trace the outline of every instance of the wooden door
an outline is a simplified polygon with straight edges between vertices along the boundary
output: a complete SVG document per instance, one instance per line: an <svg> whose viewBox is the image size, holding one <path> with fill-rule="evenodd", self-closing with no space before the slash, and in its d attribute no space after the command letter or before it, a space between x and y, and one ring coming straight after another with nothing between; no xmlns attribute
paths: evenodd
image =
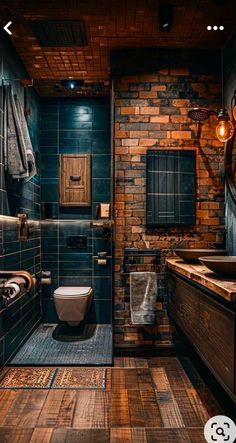
<svg viewBox="0 0 236 443"><path fill-rule="evenodd" d="M60 206L91 206L91 156L88 154L80 154L74 155L68 154L64 154L60 156Z"/></svg>

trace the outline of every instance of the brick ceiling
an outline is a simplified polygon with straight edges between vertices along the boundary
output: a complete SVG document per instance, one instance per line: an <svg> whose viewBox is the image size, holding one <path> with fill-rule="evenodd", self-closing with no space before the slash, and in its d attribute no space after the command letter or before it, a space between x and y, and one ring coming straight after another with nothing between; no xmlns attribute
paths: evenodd
<svg viewBox="0 0 236 443"><path fill-rule="evenodd" d="M219 48L221 39L225 42L235 28L235 15L236 9L235 0L226 1L224 5L218 7L217 0L175 0L171 2L175 5L174 18L174 25L171 32L160 32L158 24L158 0L152 0L56 0L24 0L1 0L0 13L2 25L11 19L13 23L10 29L14 32L11 37L12 42L19 54L31 78L37 80L36 87L41 95L49 95L55 83L64 78L72 78L83 79L87 82L103 82L108 87L110 72L109 54L111 50L128 48L159 47ZM84 20L87 33L88 45L83 47L40 47L31 29L30 21L35 20ZM206 27L210 24L225 25L225 31L207 31Z"/></svg>

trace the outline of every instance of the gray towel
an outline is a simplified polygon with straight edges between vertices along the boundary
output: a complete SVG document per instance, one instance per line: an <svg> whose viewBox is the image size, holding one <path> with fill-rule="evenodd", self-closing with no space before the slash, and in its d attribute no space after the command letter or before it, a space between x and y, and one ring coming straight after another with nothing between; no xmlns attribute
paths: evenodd
<svg viewBox="0 0 236 443"><path fill-rule="evenodd" d="M25 181L29 181L36 173L36 169L33 151L27 124L21 104L15 95L14 97L10 86L6 86L5 89L4 118L4 147L5 163L7 171L14 179L22 179Z"/></svg>
<svg viewBox="0 0 236 443"><path fill-rule="evenodd" d="M130 300L131 316L131 320L133 324L155 324L155 307L157 295L157 276L155 272L131 272L130 275Z"/></svg>

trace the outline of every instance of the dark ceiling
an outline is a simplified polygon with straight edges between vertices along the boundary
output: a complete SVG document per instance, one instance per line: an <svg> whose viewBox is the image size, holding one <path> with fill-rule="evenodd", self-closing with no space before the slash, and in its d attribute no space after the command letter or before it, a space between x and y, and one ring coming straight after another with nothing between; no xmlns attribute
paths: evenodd
<svg viewBox="0 0 236 443"><path fill-rule="evenodd" d="M61 79L68 78L84 79L87 84L97 82L104 84L105 89L108 88L110 73L110 53L116 49L145 48L212 48L219 49L221 44L225 43L235 29L236 0L172 0L167 1L147 0L59 0L55 1L35 0L2 0L0 6L0 14L2 26L10 20L13 22L11 28L13 33L10 38L25 66L30 77L37 81L36 86L40 95L50 95L53 85ZM84 35L77 36L81 41L80 45L58 46L53 45L47 46L38 43L32 22L53 20L62 21L80 21L80 26ZM171 32L160 32L158 21L158 7L160 3L172 3L174 7L174 21ZM207 25L224 25L225 31L207 31ZM64 28L63 35L65 43L70 36ZM142 60L137 59L136 64L142 64Z"/></svg>

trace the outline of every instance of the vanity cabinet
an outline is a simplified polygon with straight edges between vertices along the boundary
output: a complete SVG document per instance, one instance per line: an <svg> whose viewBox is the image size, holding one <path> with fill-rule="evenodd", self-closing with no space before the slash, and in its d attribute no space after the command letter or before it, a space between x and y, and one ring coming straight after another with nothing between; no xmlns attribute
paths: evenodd
<svg viewBox="0 0 236 443"><path fill-rule="evenodd" d="M211 293L203 288L199 285L194 284L191 280L181 276L174 272L168 272L168 287L169 311L172 317L185 334L188 339L194 347L208 367L232 398L236 401L236 352L235 348L236 328L236 318L235 309L232 303L232 308L222 301L217 299L216 294Z"/></svg>
<svg viewBox="0 0 236 443"><path fill-rule="evenodd" d="M199 345L199 349L202 355L206 360L209 366L213 371L233 393L234 391L234 346L235 324L235 314L225 307L205 295L200 297L199 322L200 340Z"/></svg>
<svg viewBox="0 0 236 443"><path fill-rule="evenodd" d="M196 346L199 344L199 296L198 292L195 288L191 288L191 293L189 290L189 285L180 278L173 274L169 273L168 277L169 295L169 308L172 315L175 318L181 323L182 328Z"/></svg>

